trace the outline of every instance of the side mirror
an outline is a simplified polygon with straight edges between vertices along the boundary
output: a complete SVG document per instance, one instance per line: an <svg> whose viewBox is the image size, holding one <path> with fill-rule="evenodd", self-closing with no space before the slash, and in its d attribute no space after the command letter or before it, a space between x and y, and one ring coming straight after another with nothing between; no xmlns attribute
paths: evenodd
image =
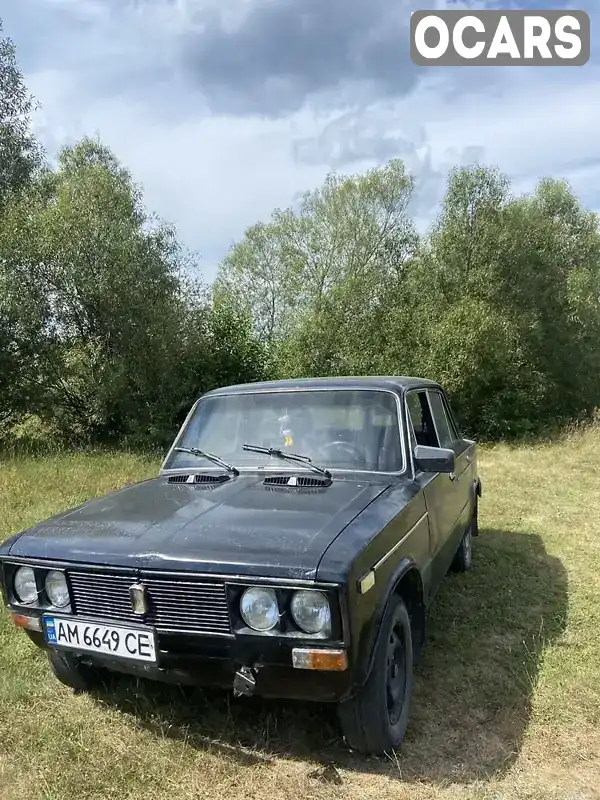
<svg viewBox="0 0 600 800"><path fill-rule="evenodd" d="M453 450L444 448L433 447L421 445L417 445L413 452L414 456L415 468L426 473L450 473L454 472L455 466L455 454Z"/></svg>

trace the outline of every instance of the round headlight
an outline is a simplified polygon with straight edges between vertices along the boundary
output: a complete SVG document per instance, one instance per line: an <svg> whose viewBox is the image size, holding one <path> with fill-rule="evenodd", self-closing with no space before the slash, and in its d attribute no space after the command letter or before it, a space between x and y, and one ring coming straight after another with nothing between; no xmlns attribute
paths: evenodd
<svg viewBox="0 0 600 800"><path fill-rule="evenodd" d="M28 567L19 567L15 573L13 581L14 592L18 601L23 604L28 605L35 603L38 598L38 591L34 572L32 568Z"/></svg>
<svg viewBox="0 0 600 800"><path fill-rule="evenodd" d="M314 590L301 590L294 594L291 604L292 617L296 623L304 632L313 634L322 633L329 634L331 630L331 611L328 599L324 593Z"/></svg>
<svg viewBox="0 0 600 800"><path fill-rule="evenodd" d="M46 593L50 601L55 607L62 608L70 604L69 592L65 576L62 572L52 570L48 572L45 582Z"/></svg>
<svg viewBox="0 0 600 800"><path fill-rule="evenodd" d="M273 589L258 587L251 587L243 593L240 603L240 612L243 619L250 628L257 631L269 631L277 625L280 616L276 593Z"/></svg>

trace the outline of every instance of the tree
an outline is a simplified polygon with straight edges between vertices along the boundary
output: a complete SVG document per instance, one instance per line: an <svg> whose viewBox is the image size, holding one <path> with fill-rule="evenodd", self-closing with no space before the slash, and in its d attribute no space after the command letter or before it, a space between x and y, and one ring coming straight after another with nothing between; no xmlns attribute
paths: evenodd
<svg viewBox="0 0 600 800"><path fill-rule="evenodd" d="M472 433L491 438L535 432L545 425L556 423L590 411L599 394L598 361L600 346L598 331L600 284L598 276L600 261L598 221L595 215L583 210L564 182L543 181L532 197L511 198L507 179L495 170L478 167L455 170L451 175L441 214L430 235L429 242L413 279L428 291L419 299L411 300L421 362L431 376L443 382L455 398L465 426Z"/></svg>
<svg viewBox="0 0 600 800"><path fill-rule="evenodd" d="M293 273L285 258L284 247L286 232L280 212L276 211L270 224L258 223L247 229L243 241L237 244L227 256L220 268L216 283L218 297L228 293L237 307L245 307L248 311L259 340L269 347L286 336L286 319L293 302Z"/></svg>
<svg viewBox="0 0 600 800"><path fill-rule="evenodd" d="M38 334L43 324L43 313L38 305L24 303L17 278L17 255L27 239L28 219L26 214L8 212L6 206L10 195L23 189L31 180L36 170L41 164L41 150L30 131L30 116L34 102L25 87L22 75L17 66L14 47L9 38L0 38L0 425L10 424L26 411L36 394L36 382L31 380L37 355Z"/></svg>
<svg viewBox="0 0 600 800"><path fill-rule="evenodd" d="M10 38L0 38L0 210L3 205L9 192L20 189L28 183L36 169L40 166L42 157L41 150L30 129L30 115L33 109L33 100L27 91L22 75L17 66L14 46ZM0 32L2 32L2 23L0 19Z"/></svg>
<svg viewBox="0 0 600 800"><path fill-rule="evenodd" d="M57 169L42 168L41 152L30 131L29 118L33 105L17 66L12 41L0 40L0 434L26 415L37 415L59 436L71 442L103 441L164 444L169 441L198 395L216 384L258 379L264 375L265 354L253 334L249 314L229 297L213 296L200 281L184 277L192 257L183 251L173 229L145 212L140 189L112 152L99 142L88 138L59 152Z"/></svg>
<svg viewBox="0 0 600 800"><path fill-rule="evenodd" d="M170 440L198 394L220 382L255 379L262 375L262 354L251 334L249 321L224 301L214 302L202 283L184 277L187 259L172 229L148 216L142 206L141 193L114 155L97 141L85 139L73 147L64 148L59 155L57 171L46 173L37 185L9 202L7 220L16 220L7 239L9 275L23 302L17 318L31 321L30 332L35 328L35 358L29 363L23 381L38 388L26 405L70 442L111 441L164 444Z"/></svg>
<svg viewBox="0 0 600 800"><path fill-rule="evenodd" d="M538 186L533 196L520 198L510 205L511 229L516 232L507 240L505 250L519 270L519 278L505 284L506 302L522 310L530 324L527 331L529 352L537 370L545 376L546 391L542 416L568 419L582 412L588 413L597 402L600 391L600 233L598 216L582 207L566 182L544 179Z"/></svg>
<svg viewBox="0 0 600 800"><path fill-rule="evenodd" d="M225 291L236 294L238 303L245 300L260 338L269 346L274 363L281 374L323 374L365 367L377 337L379 313L390 284L398 280L417 246L418 240L407 212L413 185L401 161L395 160L384 167L373 169L363 175L345 176L330 174L321 188L305 194L298 209L276 210L269 224L251 227L221 265L218 282Z"/></svg>

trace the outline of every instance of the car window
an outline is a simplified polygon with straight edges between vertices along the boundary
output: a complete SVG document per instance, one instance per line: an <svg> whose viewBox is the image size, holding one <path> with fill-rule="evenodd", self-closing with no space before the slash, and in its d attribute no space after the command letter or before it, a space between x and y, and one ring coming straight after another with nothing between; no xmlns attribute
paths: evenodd
<svg viewBox="0 0 600 800"><path fill-rule="evenodd" d="M413 444L432 446L438 446L438 441L425 391L419 392L409 392L406 396L406 400L408 411L414 434L414 439Z"/></svg>
<svg viewBox="0 0 600 800"><path fill-rule="evenodd" d="M428 393L431 410L439 440L439 446L447 448L451 447L457 438L456 434L446 412L442 396L439 392L430 391Z"/></svg>
<svg viewBox="0 0 600 800"><path fill-rule="evenodd" d="M462 435L456 424L456 418L447 396L443 394L443 403L451 430L455 441L456 441L462 438Z"/></svg>
<svg viewBox="0 0 600 800"><path fill-rule="evenodd" d="M178 446L193 447L215 454L239 467L282 468L282 462L274 460L267 455L244 450L245 443L267 448L283 448L310 458L320 466L336 469L399 472L404 469L396 396L391 392L379 390L332 389L295 391L253 392L207 397L200 401L177 442ZM203 465L200 459L189 454L173 451L165 468L178 468Z"/></svg>

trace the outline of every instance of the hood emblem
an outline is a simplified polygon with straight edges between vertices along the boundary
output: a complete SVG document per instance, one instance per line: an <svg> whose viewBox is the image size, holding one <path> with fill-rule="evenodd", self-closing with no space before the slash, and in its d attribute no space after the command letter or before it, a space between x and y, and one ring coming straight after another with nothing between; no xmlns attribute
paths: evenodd
<svg viewBox="0 0 600 800"><path fill-rule="evenodd" d="M148 613L148 599L146 587L140 583L136 583L129 587L129 594L134 615L142 616Z"/></svg>

